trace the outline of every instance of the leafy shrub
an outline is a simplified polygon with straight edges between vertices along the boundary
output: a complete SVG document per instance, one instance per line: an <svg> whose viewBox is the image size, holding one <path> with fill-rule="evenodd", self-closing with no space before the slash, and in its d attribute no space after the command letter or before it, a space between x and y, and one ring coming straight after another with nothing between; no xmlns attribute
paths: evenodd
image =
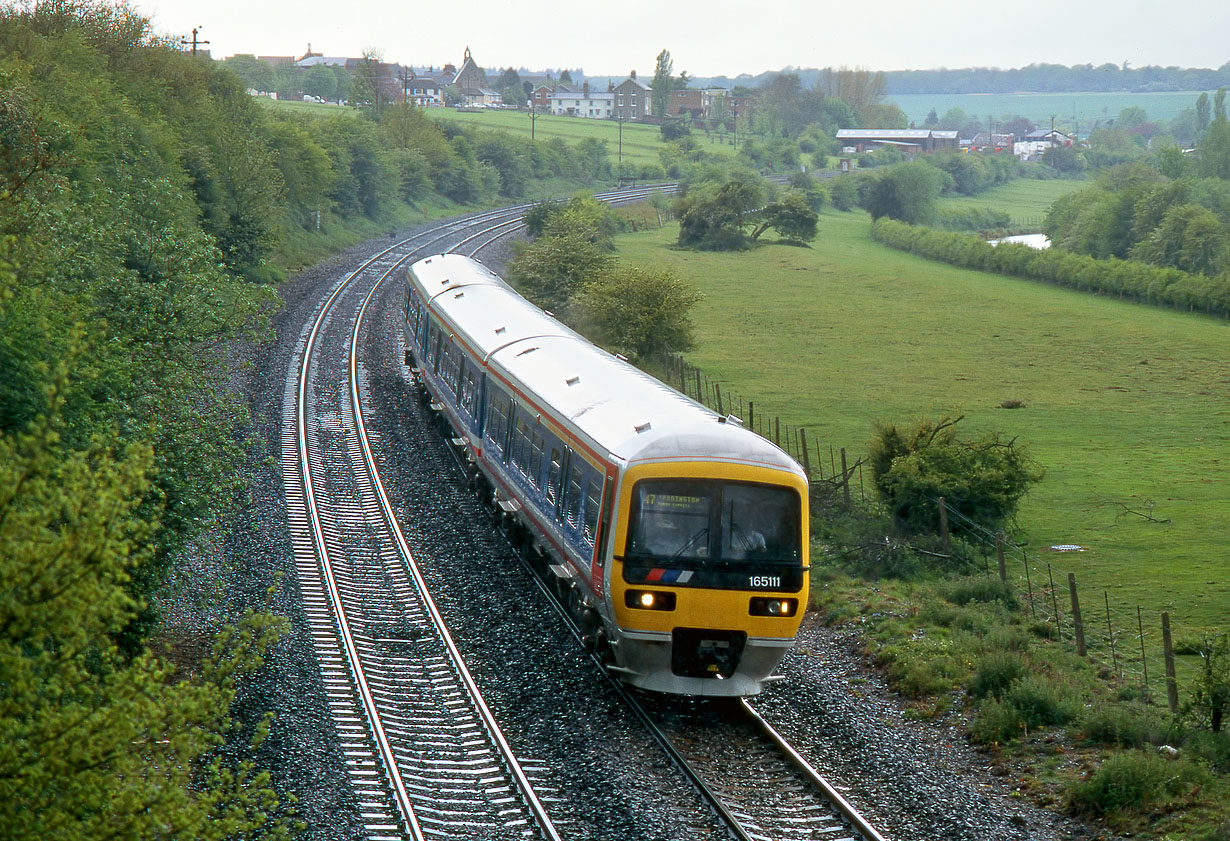
<svg viewBox="0 0 1230 841"><path fill-rule="evenodd" d="M972 602L985 603L997 602L1014 611L1019 606L1014 590L1010 584L997 577L986 576L961 577L948 585L943 595L945 599L957 605L965 605Z"/></svg>
<svg viewBox="0 0 1230 841"><path fill-rule="evenodd" d="M1007 743L1019 737L1024 733L1026 725L1023 716L1011 703L1001 701L993 697L986 697L980 706L978 717L970 728L970 736L975 742L988 745Z"/></svg>
<svg viewBox="0 0 1230 841"><path fill-rule="evenodd" d="M1025 662L1017 655L1010 652L998 651L991 651L979 660L968 686L969 693L973 698L980 699L990 696L1001 700L1010 687L1026 673Z"/></svg>
<svg viewBox="0 0 1230 841"><path fill-rule="evenodd" d="M1166 728L1159 726L1157 711L1138 705L1101 704L1084 711L1075 731L1076 737L1086 743L1131 748L1139 748L1149 744L1161 744L1166 740Z"/></svg>
<svg viewBox="0 0 1230 841"><path fill-rule="evenodd" d="M1143 810L1171 799L1204 782L1208 774L1194 763L1184 760L1172 761L1153 753L1141 751L1131 751L1112 754L1089 779L1072 782L1065 793L1064 808L1072 814L1099 816L1129 810Z"/></svg>
<svg viewBox="0 0 1230 841"><path fill-rule="evenodd" d="M1054 684L1044 677L1031 674L1013 683L1008 689L1005 699L1013 705L1020 713L1027 726L1034 728L1064 724L1076 717L1080 708L1079 702L1073 697L1073 693L1066 687Z"/></svg>
<svg viewBox="0 0 1230 841"><path fill-rule="evenodd" d="M1205 759L1218 772L1223 774L1230 773L1230 733L1222 732L1194 731L1184 741L1184 748Z"/></svg>

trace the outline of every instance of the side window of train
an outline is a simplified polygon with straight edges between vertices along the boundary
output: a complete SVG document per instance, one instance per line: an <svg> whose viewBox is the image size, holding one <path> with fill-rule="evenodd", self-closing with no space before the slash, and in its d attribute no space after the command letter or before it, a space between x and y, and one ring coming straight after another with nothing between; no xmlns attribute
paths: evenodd
<svg viewBox="0 0 1230 841"><path fill-rule="evenodd" d="M588 482L588 488L586 496L584 524L583 532L584 538L589 544L593 545L599 519L602 492L600 483L594 479Z"/></svg>
<svg viewBox="0 0 1230 841"><path fill-rule="evenodd" d="M511 460L514 466L524 475L528 475L528 463L530 444L530 430L526 416L519 412L516 419L511 448Z"/></svg>
<svg viewBox="0 0 1230 841"><path fill-rule="evenodd" d="M478 390L476 376L472 368L467 365L465 367L461 389L460 401L460 405L463 410L473 418L476 414Z"/></svg>
<svg viewBox="0 0 1230 841"><path fill-rule="evenodd" d="M438 362L440 354L441 332L436 324L430 324L428 340L428 360L431 366L432 370L438 373Z"/></svg>
<svg viewBox="0 0 1230 841"><path fill-rule="evenodd" d="M502 392L497 389L493 389L490 396L488 414L486 436L491 442L493 447L503 460L506 453L507 446L510 406L509 398Z"/></svg>
<svg viewBox="0 0 1230 841"><path fill-rule="evenodd" d="M528 466L529 470L529 476L535 487L542 488L542 470L545 447L545 440L540 430L534 429L531 436L531 449Z"/></svg>
<svg viewBox="0 0 1230 841"><path fill-rule="evenodd" d="M568 524L574 528L577 527L582 503L584 487L584 472L580 465L575 464L570 468L568 487L566 494L566 517Z"/></svg>
<svg viewBox="0 0 1230 841"><path fill-rule="evenodd" d="M551 450L546 493L549 501L554 504L558 501L563 469L563 454L558 447L553 446Z"/></svg>

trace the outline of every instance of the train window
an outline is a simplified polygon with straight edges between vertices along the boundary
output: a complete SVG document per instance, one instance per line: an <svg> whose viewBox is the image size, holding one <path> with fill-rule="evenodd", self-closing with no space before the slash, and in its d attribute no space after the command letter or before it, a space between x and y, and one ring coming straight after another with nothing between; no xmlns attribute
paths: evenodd
<svg viewBox="0 0 1230 841"><path fill-rule="evenodd" d="M490 397L486 435L496 452L503 457L505 453L508 434L510 403L508 396L497 390L493 390Z"/></svg>
<svg viewBox="0 0 1230 841"><path fill-rule="evenodd" d="M438 355L440 333L438 327L433 323L429 324L426 354L427 363L434 370L436 370L435 365Z"/></svg>
<svg viewBox="0 0 1230 841"><path fill-rule="evenodd" d="M459 348L450 342L445 345L442 340L442 348L440 368L439 373L443 381L456 396L458 393L461 361Z"/></svg>
<svg viewBox="0 0 1230 841"><path fill-rule="evenodd" d="M585 540L592 545L594 541L600 511L601 495L601 487L597 481L590 481L586 498L584 526L583 533Z"/></svg>
<svg viewBox="0 0 1230 841"><path fill-rule="evenodd" d="M799 528L800 514L798 495L790 489L730 483L723 488L720 522L720 556L727 560L760 559L796 561L801 557Z"/></svg>
<svg viewBox="0 0 1230 841"><path fill-rule="evenodd" d="M663 479L641 481L636 485L630 518L628 556L721 562L748 560L759 562L798 562L801 558L801 509L799 493L788 487L710 480Z"/></svg>
<svg viewBox="0 0 1230 841"><path fill-rule="evenodd" d="M558 500L563 470L563 456L559 448L553 446L551 450L546 493L549 501L553 504Z"/></svg>
<svg viewBox="0 0 1230 841"><path fill-rule="evenodd" d="M569 475L569 484L566 494L566 518L569 525L575 528L578 524L584 485L584 476L582 468L578 465L574 465L571 469Z"/></svg>
<svg viewBox="0 0 1230 841"><path fill-rule="evenodd" d="M541 488L541 476L545 444L545 439L539 430L533 430L531 438L531 448L528 466L529 471L528 476L536 487Z"/></svg>
<svg viewBox="0 0 1230 841"><path fill-rule="evenodd" d="M528 463L530 444L530 431L527 419L523 416L519 416L516 420L511 449L511 460L514 466L524 475L528 475Z"/></svg>
<svg viewBox="0 0 1230 841"><path fill-rule="evenodd" d="M466 365L464 372L460 398L460 405L463 410L473 418L476 414L478 390L476 376L473 369Z"/></svg>

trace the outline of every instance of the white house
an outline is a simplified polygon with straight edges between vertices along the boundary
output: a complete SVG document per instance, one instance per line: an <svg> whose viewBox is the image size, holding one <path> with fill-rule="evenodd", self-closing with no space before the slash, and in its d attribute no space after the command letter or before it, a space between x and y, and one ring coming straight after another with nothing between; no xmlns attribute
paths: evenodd
<svg viewBox="0 0 1230 841"><path fill-rule="evenodd" d="M557 90L549 96L551 114L586 118L609 119L613 114L615 94L611 92L596 93L589 90L587 83L582 91L573 91Z"/></svg>
<svg viewBox="0 0 1230 841"><path fill-rule="evenodd" d="M1019 141L1014 144L1013 153L1024 160L1036 157L1055 146L1072 146L1074 141L1072 137L1056 130L1039 129L1028 133Z"/></svg>

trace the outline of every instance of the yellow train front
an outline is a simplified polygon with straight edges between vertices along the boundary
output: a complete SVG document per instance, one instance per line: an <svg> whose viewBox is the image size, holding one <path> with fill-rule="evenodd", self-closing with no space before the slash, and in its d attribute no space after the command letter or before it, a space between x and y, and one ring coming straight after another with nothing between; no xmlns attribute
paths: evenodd
<svg viewBox="0 0 1230 841"><path fill-rule="evenodd" d="M610 632L616 661L610 666L632 684L649 690L700 695L743 696L757 694L793 644L806 604L808 579L807 484L801 470L789 457L763 439L735 425L712 421L678 428L660 440L649 440L622 469L613 553L606 586L615 628Z"/></svg>
<svg viewBox="0 0 1230 841"><path fill-rule="evenodd" d="M808 580L807 481L802 469L778 447L604 351L531 305L482 265L458 255L439 255L416 262L408 274L406 335L408 357L457 445L471 462L474 485L496 505L509 526L540 553L563 598L610 669L632 685L655 691L701 695L744 696L759 693L794 641L806 604Z"/></svg>

